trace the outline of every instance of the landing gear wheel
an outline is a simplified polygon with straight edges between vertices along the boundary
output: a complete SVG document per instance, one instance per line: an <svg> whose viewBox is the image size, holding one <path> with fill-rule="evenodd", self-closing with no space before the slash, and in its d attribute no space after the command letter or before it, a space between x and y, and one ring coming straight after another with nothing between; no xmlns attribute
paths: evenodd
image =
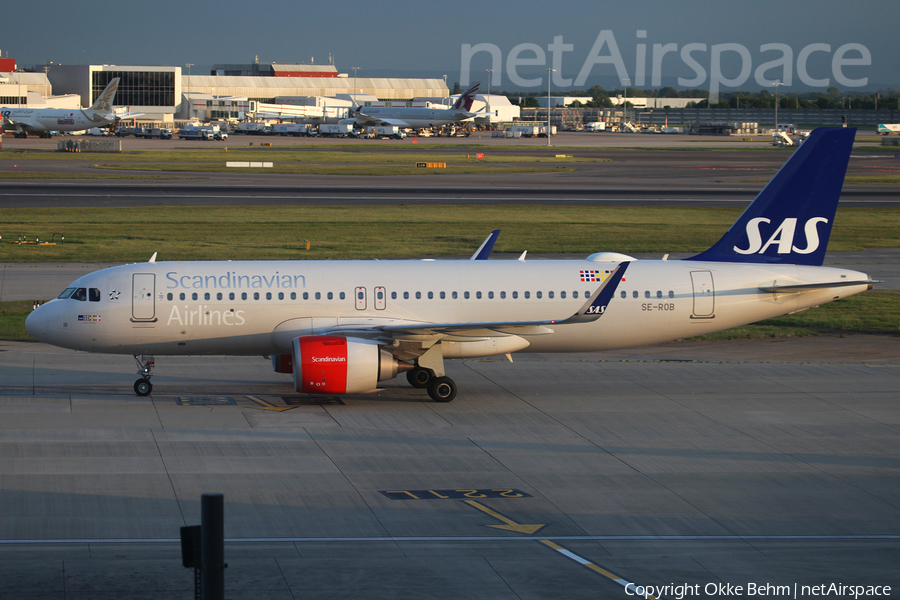
<svg viewBox="0 0 900 600"><path fill-rule="evenodd" d="M149 396L152 390L152 384L148 379L142 378L135 381L134 385L134 389L135 393L139 396Z"/></svg>
<svg viewBox="0 0 900 600"><path fill-rule="evenodd" d="M428 393L431 398L437 402L450 402L455 398L457 391L457 387L454 381L448 377L437 377L432 380L428 386Z"/></svg>
<svg viewBox="0 0 900 600"><path fill-rule="evenodd" d="M435 376L434 371L421 367L416 366L413 370L407 371L406 376L408 381L413 387L421 389L427 388Z"/></svg>

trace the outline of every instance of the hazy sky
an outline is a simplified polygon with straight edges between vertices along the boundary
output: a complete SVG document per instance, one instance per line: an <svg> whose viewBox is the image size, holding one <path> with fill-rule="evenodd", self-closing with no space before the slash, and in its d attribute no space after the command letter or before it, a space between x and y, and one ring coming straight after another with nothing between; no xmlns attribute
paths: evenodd
<svg viewBox="0 0 900 600"><path fill-rule="evenodd" d="M900 9L898 0L865 0L853 3L830 0L717 0L618 2L541 2L460 0L438 3L405 0L316 2L287 2L283 0L177 2L170 0L142 3L83 0L77 3L48 0L39 3L11 2L4 8L2 54L16 59L22 68L50 61L67 64L175 65L195 64L193 73L203 72L216 63L282 62L327 64L330 53L342 73L359 66L359 76L409 73L414 76L447 74L449 83L460 80L461 68L470 67L470 80L486 82L486 72L499 51L501 69L494 76L494 89L546 89L546 67L555 59L551 46L557 38L555 88L571 79L570 88L585 88L597 82L612 88L620 78L608 40L613 39L631 85L650 88L655 74L662 85L677 84L677 79L700 82L689 85L708 89L716 72L723 90L729 89L728 79L744 89L759 89L758 80L791 79L795 88L827 84L850 89L900 88L900 55L894 42ZM497 50L475 53L465 65L463 45L485 44ZM757 75L760 65L779 59L788 64L777 65ZM789 48L787 58L784 49L760 50L764 44L783 44ZM654 45L670 48L654 64ZM640 85L639 57L644 53L644 86ZM595 47L603 31L610 32L602 45Z"/></svg>

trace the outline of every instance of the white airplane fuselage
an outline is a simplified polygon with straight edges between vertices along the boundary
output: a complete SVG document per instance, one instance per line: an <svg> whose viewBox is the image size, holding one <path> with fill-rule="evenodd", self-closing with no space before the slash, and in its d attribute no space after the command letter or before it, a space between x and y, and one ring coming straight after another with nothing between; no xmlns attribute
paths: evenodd
<svg viewBox="0 0 900 600"><path fill-rule="evenodd" d="M106 118L95 113L91 110L69 109L26 109L4 108L0 109L5 122L15 123L20 121L28 123L20 127L29 133L38 133L50 131L66 132L71 131L80 131L91 128L105 126L113 122L115 118ZM6 128L15 129L17 125L7 124Z"/></svg>
<svg viewBox="0 0 900 600"><path fill-rule="evenodd" d="M188 355L213 354L246 355L288 354L296 336L359 330L375 331L388 325L563 320L579 309L618 262L536 260L530 261L499 260L495 261L347 261L175 262L141 263L104 269L78 279L68 289L85 288L84 301L73 298L51 300L29 316L28 329L38 340L67 348L102 353ZM650 344L717 331L808 308L866 290L866 284L791 292L764 292L766 286L866 280L866 274L844 269L791 265L734 264L717 262L634 260L600 320L588 323L550 326L544 330L483 338L472 332L442 338L445 358L486 356L518 351L541 352L581 352Z"/></svg>
<svg viewBox="0 0 900 600"><path fill-rule="evenodd" d="M375 107L364 107L354 119L361 125L377 125L383 123L389 125L395 125L405 128L421 129L435 127L473 119L474 115L465 111L452 109L410 108Z"/></svg>

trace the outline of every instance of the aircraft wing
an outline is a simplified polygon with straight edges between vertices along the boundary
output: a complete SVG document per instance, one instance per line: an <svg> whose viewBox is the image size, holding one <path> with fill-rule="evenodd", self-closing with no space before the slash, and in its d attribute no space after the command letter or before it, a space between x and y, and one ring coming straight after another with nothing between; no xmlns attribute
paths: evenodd
<svg viewBox="0 0 900 600"><path fill-rule="evenodd" d="M119 120L124 119L135 118L146 115L144 113L139 112L137 113L112 113L111 118Z"/></svg>
<svg viewBox="0 0 900 600"><path fill-rule="evenodd" d="M19 126L26 129L34 129L41 130L45 129L43 125L37 121L33 119L13 118L9 117L5 117L6 122L13 125Z"/></svg>
<svg viewBox="0 0 900 600"><path fill-rule="evenodd" d="M353 115L358 124L365 126L397 126L401 128L410 128L411 126L405 121L401 119L389 118L382 118L366 115L360 112Z"/></svg>

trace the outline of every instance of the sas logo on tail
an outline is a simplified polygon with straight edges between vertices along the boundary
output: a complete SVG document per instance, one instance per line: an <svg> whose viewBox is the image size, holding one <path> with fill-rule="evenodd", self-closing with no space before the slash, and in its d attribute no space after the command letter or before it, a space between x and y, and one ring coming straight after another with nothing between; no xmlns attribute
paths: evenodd
<svg viewBox="0 0 900 600"><path fill-rule="evenodd" d="M746 226L746 232L749 244L747 248L732 247L734 251L742 255L757 254L764 254L772 245L777 246L777 254L811 254L818 249L820 241L817 229L817 223L828 223L828 219L821 217L815 217L807 220L803 228L803 233L806 243L805 248L794 245L795 234L798 218L785 218L764 244L759 226L763 223L770 224L771 220L764 217L758 217L750 220Z"/></svg>

